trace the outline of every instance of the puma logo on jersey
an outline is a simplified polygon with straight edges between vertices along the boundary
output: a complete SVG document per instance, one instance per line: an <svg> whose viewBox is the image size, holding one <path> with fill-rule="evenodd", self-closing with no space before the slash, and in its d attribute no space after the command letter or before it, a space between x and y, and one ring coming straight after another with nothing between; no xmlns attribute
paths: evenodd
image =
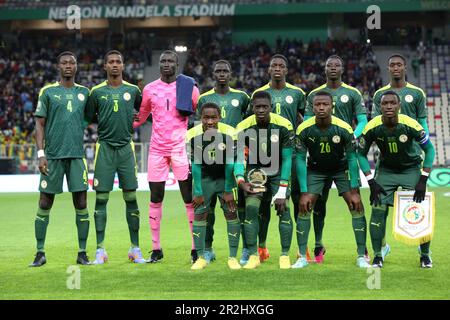
<svg viewBox="0 0 450 320"><path fill-rule="evenodd" d="M312 137L308 137L308 139L309 139L313 142L315 142L315 136L314 138Z"/></svg>
<svg viewBox="0 0 450 320"><path fill-rule="evenodd" d="M376 139L384 142L384 137L379 137Z"/></svg>
<svg viewBox="0 0 450 320"><path fill-rule="evenodd" d="M108 97L106 96L102 96L99 98L106 100L108 100Z"/></svg>
<svg viewBox="0 0 450 320"><path fill-rule="evenodd" d="M54 98L58 98L56 99L61 100L61 95L54 95Z"/></svg>

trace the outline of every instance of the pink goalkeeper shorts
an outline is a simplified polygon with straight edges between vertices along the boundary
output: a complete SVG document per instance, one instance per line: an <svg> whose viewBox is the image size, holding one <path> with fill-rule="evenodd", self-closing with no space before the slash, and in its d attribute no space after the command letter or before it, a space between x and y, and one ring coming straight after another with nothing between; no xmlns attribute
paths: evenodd
<svg viewBox="0 0 450 320"><path fill-rule="evenodd" d="M169 172L170 166L174 174L175 180L183 181L188 179L189 171L189 163L185 152L169 155L161 155L153 152L149 152L148 161L148 182L158 182L167 181L169 177Z"/></svg>

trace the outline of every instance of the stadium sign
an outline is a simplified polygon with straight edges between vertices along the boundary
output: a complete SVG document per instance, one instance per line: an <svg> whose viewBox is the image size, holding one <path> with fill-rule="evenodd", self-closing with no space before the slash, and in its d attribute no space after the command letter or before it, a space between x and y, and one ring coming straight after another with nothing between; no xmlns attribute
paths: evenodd
<svg viewBox="0 0 450 320"><path fill-rule="evenodd" d="M163 17L173 17L194 16L198 17L205 16L231 16L235 15L235 4L203 4L201 5L186 5L164 6L151 5L119 6L98 6L80 7L81 19L119 18L140 18ZM67 18L67 7L55 7L48 10L48 19L53 20L63 20Z"/></svg>

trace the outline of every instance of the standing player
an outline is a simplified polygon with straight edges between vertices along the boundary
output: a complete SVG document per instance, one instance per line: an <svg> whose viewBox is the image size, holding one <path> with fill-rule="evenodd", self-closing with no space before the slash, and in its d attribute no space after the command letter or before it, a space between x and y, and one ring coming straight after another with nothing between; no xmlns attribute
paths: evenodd
<svg viewBox="0 0 450 320"><path fill-rule="evenodd" d="M189 163L186 153L185 144L188 122L188 117L181 114L177 109L177 82L178 56L174 51L163 51L160 57L159 64L161 78L146 85L143 91L143 98L138 121L134 123L134 128L145 122L150 113L152 114L152 132L148 160L148 178L150 189L149 219L152 233L152 251L150 259L151 264L157 262L163 258L163 253L160 242L160 226L162 214L162 206L165 190L165 184L169 176L169 170L171 166L175 177L178 182L185 206L192 238L192 226L194 218L194 208L192 202L192 183L189 173ZM192 104L194 111L197 104L199 93L198 88L194 85L192 93ZM197 258L193 237L192 240L191 259L194 263Z"/></svg>
<svg viewBox="0 0 450 320"><path fill-rule="evenodd" d="M237 215L234 197L232 190L235 184L233 173L234 168L235 142L234 128L220 122L220 109L217 104L209 102L202 105L201 118L202 123L189 130L186 137L187 148L190 154L192 169L194 192L193 202L195 209L195 214L193 226L193 232L198 258L190 269L197 270L205 268L208 263L205 256L205 238L207 218L211 210L211 200L219 197L226 221L229 247L228 265L230 269L240 269L241 267L236 258L239 241L240 229L240 223Z"/></svg>
<svg viewBox="0 0 450 320"><path fill-rule="evenodd" d="M204 104L209 103L216 103L220 108L220 122L231 126L235 128L239 122L243 120L247 112L250 99L248 95L243 91L230 88L229 84L231 79L231 66L229 62L225 60L219 60L213 64L213 77L215 81L215 87L204 94L200 95L197 108L197 118L201 119L201 111ZM206 232L204 259L209 263L215 259L215 254L212 248L214 230L215 214L214 212L217 198L213 197L211 201L211 209L208 214ZM238 203L238 211L241 224L243 221L243 217L245 212L244 195L239 188ZM244 236L242 241L245 243Z"/></svg>
<svg viewBox="0 0 450 320"><path fill-rule="evenodd" d="M255 90L254 94L260 91L266 91L272 96L271 104L272 112L285 118L290 122L293 128L296 128L298 124L302 121L306 103L306 96L303 90L293 85L286 82L286 77L288 73L288 62L285 56L276 53L271 59L268 71L271 79L269 83L259 89ZM267 211L261 211L261 225L259 237L259 246L258 251L262 262L269 258L269 252L266 246L266 241L270 219L270 207ZM291 176L295 178L291 179L291 195L294 207L294 216L298 215L298 207L300 195L300 191L296 177L296 169L293 165ZM295 150L293 153L293 159L295 162Z"/></svg>
<svg viewBox="0 0 450 320"><path fill-rule="evenodd" d="M359 141L360 151L358 157L361 169L367 178L370 188L370 203L372 207L372 213L370 223L370 234L374 252L373 267L382 267L384 260L382 254L382 240L386 230L386 217L389 211L389 206L393 205L395 191L400 187L405 190L415 190L413 200L419 203L424 199L426 190L426 183L434 161L435 151L427 133L417 121L403 114L399 114L401 106L401 97L394 91L386 91L381 96L380 103L382 115L377 116L368 123ZM375 176L372 176L369 163L367 159L367 154L374 141L380 150L380 160L377 166ZM432 268L432 262L430 255L430 242L420 245L420 263L422 268ZM422 152L416 148L418 143L425 154L422 171Z"/></svg>
<svg viewBox="0 0 450 320"><path fill-rule="evenodd" d="M78 232L79 251L76 263L86 265L90 263L86 254L86 245L89 229L89 217L87 208L86 193L88 186L86 163L84 157L83 142L84 130L83 119L85 106L89 95L88 89L75 83L74 79L77 71L77 61L75 55L71 52L65 51L58 56L57 60L60 77L60 81L46 86L41 89L35 114L36 118L36 141L38 153L40 176L40 196L39 205L35 221L35 233L37 244L37 253L33 263L29 266L38 267L46 263L44 246L50 211L54 201L55 194L62 193L64 174L67 180L68 188L72 195L76 216L76 224Z"/></svg>
<svg viewBox="0 0 450 320"><path fill-rule="evenodd" d="M104 68L107 74L107 80L92 88L90 94L86 111L86 119L90 122L96 117L98 121L98 140L96 146L94 177L94 190L96 191L95 220L97 243L96 259L94 264L102 264L108 261L108 256L104 246L104 241L107 216L107 203L109 199L109 193L113 188L115 174L118 173L119 185L123 192L123 196L126 206L126 217L130 235L131 247L128 253L129 259L136 263L145 263L139 247L139 222L140 216L136 198L137 180L137 168L133 140L133 120L135 112L138 112L141 101L141 93L138 87L127 82L122 79L122 74L124 66L123 55L118 51L112 50L106 53L104 60Z"/></svg>
<svg viewBox="0 0 450 320"><path fill-rule="evenodd" d="M338 55L332 55L326 61L325 67L326 83L311 91L308 96L307 101L307 105L305 113L305 120L314 116L313 107L313 100L316 94L323 91L330 93L333 98L333 116L337 117L351 126L356 118L357 125L354 131L354 138L360 137L362 131L367 123L367 116L364 101L359 90L342 82L342 75L344 70L343 61ZM313 219L315 238L315 245L314 254L316 263L322 263L324 259L324 255L326 251L322 241L322 237L324 226L324 222L326 214L326 204L331 186L331 181L330 184L325 184L320 196L315 203L314 210ZM369 260L367 252L367 259Z"/></svg>
<svg viewBox="0 0 450 320"><path fill-rule="evenodd" d="M247 249L250 255L248 262L244 265L244 269L253 269L260 265L260 258L257 252L257 238L260 226L258 216L260 212L270 212L270 205L275 203L275 208L279 217L279 227L281 246L281 255L279 261L280 269L290 269L289 251L292 239L293 226L289 208L289 179L291 172L294 132L290 121L279 115L270 112L272 99L269 93L265 91L258 91L253 95L252 100L253 115L238 124L236 131L238 139L237 156L237 162L235 166L235 174L238 185L244 191L246 196L245 203L246 207L244 225ZM255 192L250 184L246 179L252 169L264 170L267 175L266 192ZM247 166L244 168L244 157L245 147L249 148Z"/></svg>
<svg viewBox="0 0 450 320"><path fill-rule="evenodd" d="M427 124L427 118L426 95L422 89L411 84L406 81L406 70L407 72L406 60L401 54L393 54L388 60L388 69L391 78L389 84L376 91L373 98L372 118L373 118L381 114L381 97L383 93L392 90L398 94L400 98L400 113L408 116L419 122L419 123L424 129L426 133L430 133ZM383 260L390 252L390 246L386 242L384 233L382 244L382 254ZM387 218L387 214L385 215L385 222ZM419 146L415 148L419 151Z"/></svg>
<svg viewBox="0 0 450 320"><path fill-rule="evenodd" d="M297 172L302 194L300 201L300 213L297 219L297 239L299 247L300 256L292 268L302 268L308 265L306 256L307 244L311 221L311 210L319 197L324 191L324 187L335 182L339 195L343 197L346 202L352 216L352 225L357 245L357 256L356 265L361 268L371 267L364 258L366 245L366 221L363 207L359 193L359 171L353 143L353 130L349 124L336 117L332 116L333 102L333 97L328 91L317 91L314 96L312 103L315 116L303 122L297 129ZM308 167L306 167L306 152L309 152Z"/></svg>

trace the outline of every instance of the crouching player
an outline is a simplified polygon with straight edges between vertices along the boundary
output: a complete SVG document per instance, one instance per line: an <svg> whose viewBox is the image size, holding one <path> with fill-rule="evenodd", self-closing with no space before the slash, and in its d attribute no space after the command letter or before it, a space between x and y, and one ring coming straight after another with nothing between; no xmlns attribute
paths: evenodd
<svg viewBox="0 0 450 320"><path fill-rule="evenodd" d="M389 90L381 95L381 115L377 116L367 124L359 141L358 159L362 170L367 178L370 188L370 203L373 207L370 222L370 233L374 255L372 266L377 267L383 267L382 243L385 232L386 222L385 216L394 202L394 192L400 187L407 190L415 190L413 200L418 203L424 200L427 180L434 160L435 150L424 128L415 120L403 114L399 114L400 108L400 97L396 92ZM367 154L374 141L380 150L379 165L373 178L367 158ZM422 268L432 268L432 262L430 255L430 241L420 245L420 264ZM426 153L423 162L423 172L420 168L422 162L421 149Z"/></svg>
<svg viewBox="0 0 450 320"><path fill-rule="evenodd" d="M270 211L270 205L275 203L275 208L279 217L279 228L281 244L281 255L279 261L280 269L290 269L289 251L291 244L293 227L287 200L289 195L288 182L290 177L292 161L292 150L294 135L292 124L283 117L271 112L271 95L265 91L258 91L253 95L252 100L253 115L238 124L236 131L238 140L237 153L237 162L235 166L235 174L239 187L244 191L246 196L245 200L246 206L244 228L246 243L250 256L248 262L244 265L244 269L254 269L260 265L260 258L257 252L257 238L260 226L258 216L264 212ZM253 169L258 170L258 185L266 179L265 192L255 189L247 178ZM247 166L244 168L244 152L246 146L249 150Z"/></svg>
<svg viewBox="0 0 450 320"><path fill-rule="evenodd" d="M359 172L356 155L352 142L353 136L353 131L349 124L332 115L333 101L332 95L325 91L318 91L313 98L313 111L315 116L303 122L298 128L296 133L297 139L296 143L297 151L297 172L302 194L300 200L300 213L297 219L297 240L299 248L300 256L292 268L302 268L308 265L306 257L308 236L311 224L311 212L325 185L335 182L340 196L344 198L352 216L352 224L357 245L357 256L356 265L361 268L371 267L364 258L366 243L366 222L363 205L358 191L359 185ZM306 164L306 155L309 151L308 168Z"/></svg>
<svg viewBox="0 0 450 320"><path fill-rule="evenodd" d="M228 265L230 269L240 269L241 267L236 258L240 234L240 223L238 218L232 189L235 184L233 175L235 151L235 143L234 128L230 126L220 122L220 107L214 103L207 103L202 106L201 115L201 123L188 131L186 138L188 153L191 159L193 182L193 203L194 209L193 236L198 258L190 269L195 270L204 269L208 263L205 257L205 239L208 213L211 209L211 200L218 197L226 219L229 248Z"/></svg>

